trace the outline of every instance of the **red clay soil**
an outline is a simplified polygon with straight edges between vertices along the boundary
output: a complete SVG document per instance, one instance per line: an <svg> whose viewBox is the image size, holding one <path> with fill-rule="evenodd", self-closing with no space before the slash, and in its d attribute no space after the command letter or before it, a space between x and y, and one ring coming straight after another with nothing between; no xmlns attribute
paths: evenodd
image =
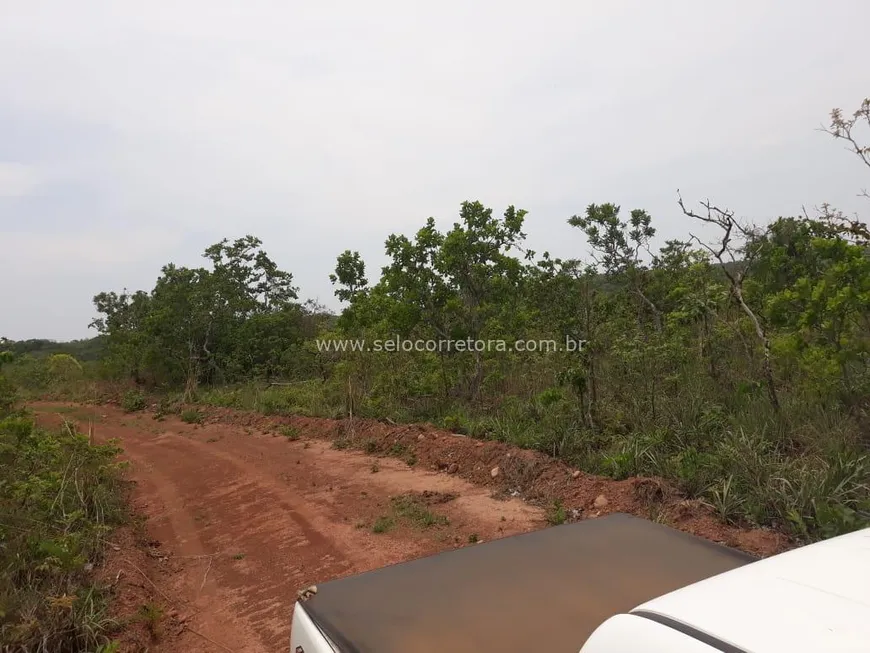
<svg viewBox="0 0 870 653"><path fill-rule="evenodd" d="M685 531L759 555L768 555L789 547L788 539L775 532L724 525L702 503L683 501L669 485L658 479L634 478L619 482L578 472L549 457L498 443L477 441L423 425L395 426L372 420L335 420L299 417L271 417L228 409L202 408L204 425L185 424L174 416L157 421L151 413L126 414L114 406L80 406L44 403L33 406L42 420L72 419L85 423L93 419L95 439L119 438L134 483L133 508L146 518L144 526L117 532L101 576L116 587L115 614L129 625L118 636L125 651L212 653L216 651L253 652L288 651L292 610L298 591L310 585L453 548L548 526L545 509L558 499L571 519L593 518L613 511L657 519ZM427 526L397 513L391 499L406 495L448 521ZM159 605L158 619L142 618L142 605ZM378 521L391 525L384 534L374 532Z"/></svg>
<svg viewBox="0 0 870 653"><path fill-rule="evenodd" d="M494 495L518 496L537 505L548 506L558 499L574 519L594 517L614 512L630 513L642 517L662 521L677 529L757 555L766 556L785 550L793 544L782 534L771 530L727 525L717 518L710 507L699 501L686 500L666 481L656 478L635 477L620 481L584 473L544 454L493 441L482 441L448 432L427 424L393 425L370 419L354 419L349 434L348 421L321 418L264 416L258 413L221 408L202 407L206 422L214 424L233 424L268 432L287 425L306 435L346 443L351 447L384 454L399 451L403 458L413 453L418 468L455 475L491 490Z"/></svg>

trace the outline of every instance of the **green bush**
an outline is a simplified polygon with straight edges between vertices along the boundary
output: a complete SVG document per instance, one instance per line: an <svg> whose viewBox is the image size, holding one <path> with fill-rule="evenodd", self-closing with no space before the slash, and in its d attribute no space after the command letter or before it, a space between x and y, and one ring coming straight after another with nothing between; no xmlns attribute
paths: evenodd
<svg viewBox="0 0 870 653"><path fill-rule="evenodd" d="M436 526L442 526L446 525L450 522L446 516L435 513L430 510L418 499L410 495L403 495L392 498L392 508L396 517L407 521L419 528L424 529Z"/></svg>
<svg viewBox="0 0 870 653"><path fill-rule="evenodd" d="M372 527L372 532L376 534L383 534L393 529L395 525L395 520L389 516L380 516L375 522Z"/></svg>
<svg viewBox="0 0 870 653"><path fill-rule="evenodd" d="M105 593L95 584L91 570L101 559L106 536L124 519L123 487L115 457L119 450L113 445L93 446L67 422L58 432L37 428L29 417L6 417L0 423L0 562L4 580L0 587L0 639L10 651L79 651L110 650L106 634L115 624L107 617Z"/></svg>
<svg viewBox="0 0 870 653"><path fill-rule="evenodd" d="M143 410L146 406L147 402L147 398L141 391L135 390L129 390L122 395L121 406L125 412L130 413Z"/></svg>
<svg viewBox="0 0 870 653"><path fill-rule="evenodd" d="M183 409L180 414L180 418L183 422L191 424L201 424L204 420L204 416L198 409Z"/></svg>
<svg viewBox="0 0 870 653"><path fill-rule="evenodd" d="M453 413L444 416L442 420L442 427L454 433L458 434L467 435L469 430L468 422L464 415L457 413Z"/></svg>
<svg viewBox="0 0 870 653"><path fill-rule="evenodd" d="M14 406L17 400L17 391L15 386L0 373L0 417L10 412Z"/></svg>
<svg viewBox="0 0 870 653"><path fill-rule="evenodd" d="M567 512L564 506L560 500L556 500L550 507L546 514L547 522L551 525L560 525L565 523L567 519Z"/></svg>

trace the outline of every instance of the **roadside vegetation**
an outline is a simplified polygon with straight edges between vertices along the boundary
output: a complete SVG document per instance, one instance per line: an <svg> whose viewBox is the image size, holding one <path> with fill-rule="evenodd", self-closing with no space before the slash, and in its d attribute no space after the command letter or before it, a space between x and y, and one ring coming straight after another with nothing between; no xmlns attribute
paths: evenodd
<svg viewBox="0 0 870 653"><path fill-rule="evenodd" d="M405 524L419 530L425 530L430 528L449 525L449 521L447 517L431 510L422 497L410 493L395 497L391 500L390 513L378 517L370 528L374 534L382 534L388 532L400 524ZM445 502L453 499L453 495L444 495L441 500Z"/></svg>
<svg viewBox="0 0 870 653"><path fill-rule="evenodd" d="M47 653L96 651L104 653L114 650L108 634L117 626L107 613L107 592L95 582L93 571L102 558L107 536L125 519L123 486L115 456L119 450L113 445L91 445L87 436L77 433L74 423L65 421L61 429L39 429L29 414L16 408L15 388L0 371L0 639L4 651Z"/></svg>
<svg viewBox="0 0 870 653"><path fill-rule="evenodd" d="M384 241L388 263L371 282L360 254L348 250L339 255L332 280L345 308L337 317L312 302L301 303L291 274L279 268L253 236L215 244L204 251L205 268L165 266L152 289L128 293L104 292L95 297L102 360L78 368L59 353L38 357L14 351L9 374L30 392L44 393L103 381L136 387L124 400L131 411L144 405L144 391L169 396L157 412L181 411L186 422L202 419L190 404L201 403L278 414L389 419L397 422L430 421L455 432L543 451L588 471L618 478L647 474L668 479L686 496L706 501L724 520L771 526L806 540L832 536L866 524L870 510L870 237L866 224L829 206L758 225L713 202L694 204L677 195L674 208L685 217L684 238L658 242L654 215L612 203L590 204L566 219L564 237L588 244L568 260L529 250L525 242L526 211L510 206L499 215L479 202L463 202L457 222L445 232L430 218L412 235L391 234ZM503 341L506 347L477 351L359 351L318 348L317 341L396 339ZM860 143L861 130L870 128L870 99L851 115L834 110L827 132L852 150L870 177L870 149ZM551 340L562 347L568 338L585 343L574 351L512 352L514 341ZM553 506L551 522L565 521L565 508Z"/></svg>

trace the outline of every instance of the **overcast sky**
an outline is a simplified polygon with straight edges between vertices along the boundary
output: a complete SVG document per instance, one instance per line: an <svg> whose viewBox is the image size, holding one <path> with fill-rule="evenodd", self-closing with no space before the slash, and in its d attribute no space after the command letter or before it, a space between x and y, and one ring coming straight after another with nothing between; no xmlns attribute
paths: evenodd
<svg viewBox="0 0 870 653"><path fill-rule="evenodd" d="M850 212L870 209L856 194L870 185L868 170L829 137L817 131L835 105L853 111L870 92L870 4L867 0L635 1L350 1L170 0L142 1L0 0L0 337L87 338L92 296L101 290L150 289L165 262L200 266L202 249L222 238L255 234L279 265L293 273L302 295L336 307L328 277L340 250L360 249L374 278L383 262L383 241L390 232L412 233L431 215L448 228L464 199L479 199L500 213L510 203L526 210L530 246L562 256L582 256L586 244L565 220L594 201L650 210L661 238L685 237L689 227L674 203L678 186L687 201L708 197L758 222L828 201Z"/></svg>

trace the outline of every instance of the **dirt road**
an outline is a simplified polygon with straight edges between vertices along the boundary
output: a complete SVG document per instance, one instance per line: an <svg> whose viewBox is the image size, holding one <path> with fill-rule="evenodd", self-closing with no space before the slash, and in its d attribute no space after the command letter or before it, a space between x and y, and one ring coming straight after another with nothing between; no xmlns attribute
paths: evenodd
<svg viewBox="0 0 870 653"><path fill-rule="evenodd" d="M134 505L147 519L138 543L149 545L146 553L119 549L136 548L132 544L113 547L119 550L109 564L139 595L118 601L134 614L142 614L141 602L149 596L160 606L150 625L149 641L128 637L125 645L131 650L203 652L230 651L250 653L288 651L292 609L298 590L313 584L459 546L544 527L544 512L517 499L495 500L489 490L454 475L415 468L406 461L336 449L328 442L310 437L303 429L284 433L218 423L191 426L172 416L159 422L146 412L130 415L110 407L80 407L43 404L35 407L43 420L73 419L81 423L93 418L95 439L119 438L135 484Z"/></svg>

